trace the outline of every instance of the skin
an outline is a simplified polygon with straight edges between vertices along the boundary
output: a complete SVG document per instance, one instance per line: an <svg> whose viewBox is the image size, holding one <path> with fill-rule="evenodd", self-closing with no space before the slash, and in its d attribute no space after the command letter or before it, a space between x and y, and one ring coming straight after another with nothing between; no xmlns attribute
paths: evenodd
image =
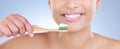
<svg viewBox="0 0 120 49"><path fill-rule="evenodd" d="M33 36L32 31L32 25L29 25L31 24L27 21L29 20L25 20L27 19L18 14L12 14L8 16L6 18L0 22L0 36L9 36L7 37L12 36L16 36L17 34L21 34L22 35L26 33L24 32L28 32L29 36Z"/></svg>
<svg viewBox="0 0 120 49"><path fill-rule="evenodd" d="M68 25L69 26L68 30L70 31L63 33L53 32L49 33L48 31L48 33L38 34L34 34L34 36L33 38L32 29L34 27L38 27L34 25L30 25L28 21L25 18L18 14L13 14L9 16L0 23L0 32L1 30L0 35L3 36L14 36L18 34L21 34L21 36L18 36L9 40L4 43L0 45L0 49L19 49L17 48L22 49L118 49L120 48L119 44L120 46L120 41L107 38L100 35L96 34L92 32L91 33L91 22L93 18L93 17L95 14L97 8L99 8L100 4L100 0L48 0L48 4L50 5L51 10L53 14L53 18L54 18L57 24L64 23ZM85 13L80 17L82 18L75 20L77 21L66 21L61 15L61 14L68 13L77 13L75 12L80 13ZM28 31L28 35L24 35L26 31L27 33ZM12 27L9 27L10 26ZM91 34L92 33L92 36ZM29 37L30 36L32 37Z"/></svg>

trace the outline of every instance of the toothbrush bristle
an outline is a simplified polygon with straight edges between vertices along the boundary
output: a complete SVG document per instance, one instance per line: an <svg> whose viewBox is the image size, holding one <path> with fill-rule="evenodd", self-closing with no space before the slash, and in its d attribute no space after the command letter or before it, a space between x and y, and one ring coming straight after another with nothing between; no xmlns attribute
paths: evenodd
<svg viewBox="0 0 120 49"><path fill-rule="evenodd" d="M68 28L69 27L65 24L60 24L59 26L59 30L67 30Z"/></svg>
<svg viewBox="0 0 120 49"><path fill-rule="evenodd" d="M65 26L61 26L60 28L59 26L59 30L65 30L69 29Z"/></svg>

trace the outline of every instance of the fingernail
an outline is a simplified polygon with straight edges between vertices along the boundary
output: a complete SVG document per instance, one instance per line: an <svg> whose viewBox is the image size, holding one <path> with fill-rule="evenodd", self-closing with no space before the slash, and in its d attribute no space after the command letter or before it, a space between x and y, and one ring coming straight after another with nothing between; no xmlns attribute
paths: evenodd
<svg viewBox="0 0 120 49"><path fill-rule="evenodd" d="M32 37L35 35L32 33L30 33L29 36Z"/></svg>

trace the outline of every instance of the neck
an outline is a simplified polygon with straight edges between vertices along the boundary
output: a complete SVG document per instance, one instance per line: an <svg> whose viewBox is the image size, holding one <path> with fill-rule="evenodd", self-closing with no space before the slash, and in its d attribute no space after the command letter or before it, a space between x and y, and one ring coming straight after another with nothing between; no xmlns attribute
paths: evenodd
<svg viewBox="0 0 120 49"><path fill-rule="evenodd" d="M72 47L77 48L81 48L87 45L90 45L88 44L92 42L91 30L89 26L88 28L83 29L82 31L70 33L71 32L65 33L61 33L60 42L62 42L62 45L64 45L64 47L74 48Z"/></svg>

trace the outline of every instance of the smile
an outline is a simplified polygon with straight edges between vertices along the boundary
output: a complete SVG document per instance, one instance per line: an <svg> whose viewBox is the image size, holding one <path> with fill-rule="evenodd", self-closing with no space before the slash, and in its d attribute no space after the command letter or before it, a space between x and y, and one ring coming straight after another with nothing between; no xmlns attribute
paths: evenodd
<svg viewBox="0 0 120 49"><path fill-rule="evenodd" d="M82 13L67 13L65 14L61 14L62 17L63 15L63 17L66 21L73 22L79 19L80 18L82 18L80 17L86 14Z"/></svg>

